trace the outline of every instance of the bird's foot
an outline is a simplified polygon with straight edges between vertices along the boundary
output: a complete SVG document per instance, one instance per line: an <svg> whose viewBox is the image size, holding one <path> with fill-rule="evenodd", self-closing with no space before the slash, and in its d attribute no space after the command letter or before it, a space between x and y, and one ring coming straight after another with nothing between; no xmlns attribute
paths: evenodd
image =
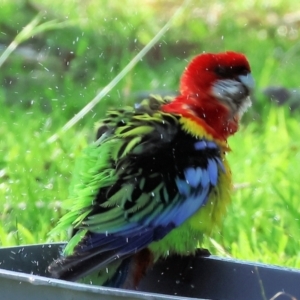
<svg viewBox="0 0 300 300"><path fill-rule="evenodd" d="M198 248L195 253L195 256L198 257L209 257L211 254L209 250L208 249Z"/></svg>

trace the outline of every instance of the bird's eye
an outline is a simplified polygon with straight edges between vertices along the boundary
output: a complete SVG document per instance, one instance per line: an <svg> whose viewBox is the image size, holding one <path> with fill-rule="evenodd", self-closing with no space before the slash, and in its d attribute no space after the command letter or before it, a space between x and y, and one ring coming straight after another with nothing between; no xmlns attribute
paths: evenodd
<svg viewBox="0 0 300 300"><path fill-rule="evenodd" d="M228 72L227 68L221 66L217 66L215 70L215 72L218 76L223 77L228 77Z"/></svg>
<svg viewBox="0 0 300 300"><path fill-rule="evenodd" d="M249 71L246 67L242 66L233 66L227 67L221 66L217 66L215 70L215 72L219 77L224 78L233 78L240 75L246 75L250 72Z"/></svg>
<svg viewBox="0 0 300 300"><path fill-rule="evenodd" d="M232 67L232 70L235 75L247 75L249 72L249 70L243 66L235 66L237 67Z"/></svg>

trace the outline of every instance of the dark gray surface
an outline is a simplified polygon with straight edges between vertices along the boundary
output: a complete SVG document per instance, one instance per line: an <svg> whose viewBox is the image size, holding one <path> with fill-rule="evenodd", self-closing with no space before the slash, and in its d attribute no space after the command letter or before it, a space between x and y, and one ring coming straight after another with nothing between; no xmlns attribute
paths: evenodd
<svg viewBox="0 0 300 300"><path fill-rule="evenodd" d="M188 300L192 298L182 298L171 296L159 295L141 292L123 290L119 289L112 289L90 285L80 284L59 280L50 279L45 277L14 272L5 270L1 270L0 275L0 299L11 300L90 300L151 300L181 300L185 299Z"/></svg>
<svg viewBox="0 0 300 300"><path fill-rule="evenodd" d="M300 299L300 271L255 263L248 263L240 261L215 257L185 257L173 256L159 262L155 266L142 281L139 287L139 291L126 291L119 289L112 289L57 280L27 274L48 276L46 269L50 261L58 257L62 244L49 244L45 245L33 245L21 247L0 248L0 299L84 299L105 299L109 300L122 299L195 299L254 300L264 300L269 299L279 292L283 291ZM279 296L275 300L291 299L287 297Z"/></svg>

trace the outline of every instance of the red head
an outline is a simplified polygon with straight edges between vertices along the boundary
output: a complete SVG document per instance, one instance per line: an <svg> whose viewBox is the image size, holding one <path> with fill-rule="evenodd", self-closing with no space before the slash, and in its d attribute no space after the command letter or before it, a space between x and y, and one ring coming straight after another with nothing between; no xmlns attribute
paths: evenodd
<svg viewBox="0 0 300 300"><path fill-rule="evenodd" d="M243 54L232 52L223 52L225 53L214 54L208 53L202 54L194 58L183 73L180 84L180 91L181 95L170 104L165 107L166 111L175 112L185 115L189 114L202 119L216 132L216 136L225 139L237 130L238 124L237 124L246 108L251 105L249 95L254 86L254 82L250 72L250 67L246 58Z"/></svg>

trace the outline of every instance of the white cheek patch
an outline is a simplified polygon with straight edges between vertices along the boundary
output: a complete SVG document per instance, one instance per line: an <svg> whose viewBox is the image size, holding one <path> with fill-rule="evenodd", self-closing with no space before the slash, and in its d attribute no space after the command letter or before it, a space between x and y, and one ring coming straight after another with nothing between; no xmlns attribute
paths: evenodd
<svg viewBox="0 0 300 300"><path fill-rule="evenodd" d="M239 108L238 109L237 113L240 119L242 117L245 112L246 112L249 107L251 107L252 103L250 96L247 96L241 104Z"/></svg>
<svg viewBox="0 0 300 300"><path fill-rule="evenodd" d="M243 114L251 104L251 100L249 96L249 92L247 88L246 88L244 84L238 81L230 79L226 79L224 80L217 80L212 87L211 94L216 98L224 103L228 107L229 107L233 115L238 114L240 118Z"/></svg>
<svg viewBox="0 0 300 300"><path fill-rule="evenodd" d="M232 95L239 94L241 89L241 83L235 80L231 80L229 79L227 80L218 80L213 86L213 91L215 94L215 96L217 96L216 94L218 94L220 98L225 98Z"/></svg>

